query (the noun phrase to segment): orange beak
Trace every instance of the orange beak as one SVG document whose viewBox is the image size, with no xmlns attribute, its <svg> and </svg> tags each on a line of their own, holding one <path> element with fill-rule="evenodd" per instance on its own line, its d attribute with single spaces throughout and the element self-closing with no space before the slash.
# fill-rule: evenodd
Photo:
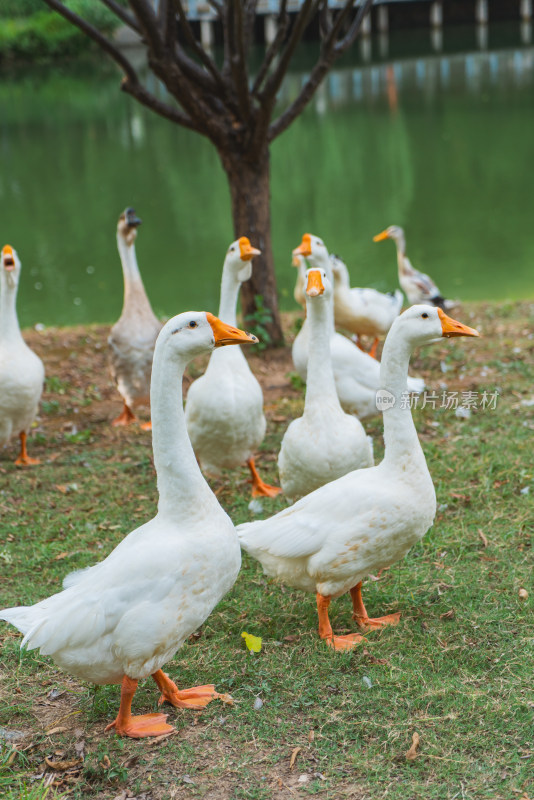
<svg viewBox="0 0 534 800">
<path fill-rule="evenodd" d="M 261 254 L 260 250 L 252 247 L 248 238 L 246 237 L 241 237 L 239 240 L 240 256 L 243 261 L 250 261 L 253 257 Z"/>
<path fill-rule="evenodd" d="M 308 296 L 313 297 L 318 296 L 324 293 L 325 288 L 322 279 L 321 272 L 318 270 L 311 270 L 308 274 L 306 293 Z"/>
<path fill-rule="evenodd" d="M 218 347 L 232 344 L 255 343 L 259 341 L 257 337 L 251 334 L 222 322 L 221 320 L 209 312 L 206 312 L 206 317 L 214 333 L 215 347 Z"/>
<path fill-rule="evenodd" d="M 301 255 L 300 256 L 308 257 L 312 255 L 311 242 L 311 234 L 304 234 L 302 238 L 301 244 L 296 248 L 292 252 L 293 256 Z"/>
<path fill-rule="evenodd" d="M 15 263 L 13 255 L 13 248 L 9 245 L 5 245 L 2 250 L 2 256 L 4 268 L 8 271 L 13 271 L 15 267 Z"/>
<path fill-rule="evenodd" d="M 479 337 L 480 335 L 478 331 L 459 322 L 451 318 L 444 313 L 441 308 L 437 309 L 442 325 L 442 335 L 448 338 L 458 336 L 470 336 Z"/>
<path fill-rule="evenodd" d="M 387 229 L 373 237 L 373 241 L 376 242 L 382 241 L 390 237 L 389 236 Z"/>
</svg>

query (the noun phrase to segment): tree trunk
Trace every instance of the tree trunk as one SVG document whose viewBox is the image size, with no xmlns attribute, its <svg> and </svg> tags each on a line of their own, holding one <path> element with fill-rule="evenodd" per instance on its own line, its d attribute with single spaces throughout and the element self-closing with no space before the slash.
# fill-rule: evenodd
<svg viewBox="0 0 534 800">
<path fill-rule="evenodd" d="M 218 151 L 228 178 L 231 198 L 235 237 L 248 236 L 252 245 L 261 250 L 261 255 L 254 258 L 252 275 L 251 279 L 242 285 L 241 296 L 243 316 L 254 316 L 258 307 L 254 297 L 261 294 L 264 307 L 270 310 L 273 321 L 261 323 L 267 330 L 270 338 L 269 345 L 283 344 L 283 336 L 278 305 L 274 264 L 271 241 L 270 206 L 270 172 L 269 152 L 267 144 L 259 157 L 247 158 L 243 153 Z"/>
</svg>

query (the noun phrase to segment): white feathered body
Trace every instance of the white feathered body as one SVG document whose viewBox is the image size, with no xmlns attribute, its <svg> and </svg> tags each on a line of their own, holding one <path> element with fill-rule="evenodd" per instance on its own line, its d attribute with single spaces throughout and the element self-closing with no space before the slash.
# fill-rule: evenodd
<svg viewBox="0 0 534 800">
<path fill-rule="evenodd" d="M 126 403 L 131 409 L 139 405 L 149 403 L 151 370 L 155 343 L 162 325 L 151 310 L 134 305 L 127 307 L 116 324 L 112 327 L 108 341 L 111 349 L 111 371 L 118 390 Z"/>
<path fill-rule="evenodd" d="M 434 488 L 423 458 L 414 458 L 414 463 L 407 462 L 401 475 L 383 461 L 379 466 L 352 472 L 318 489 L 269 519 L 236 526 L 242 548 L 259 561 L 268 575 L 293 587 L 325 596 L 338 596 L 346 592 L 366 576 L 401 559 L 414 544 L 423 537 L 433 521 L 436 505 Z"/>
<path fill-rule="evenodd" d="M 344 413 L 337 404 L 324 403 L 322 407 L 314 409 L 313 412 L 292 421 L 285 433 L 278 459 L 278 466 L 281 485 L 285 495 L 289 498 L 301 497 L 353 470 L 371 466 L 372 462 L 371 446 L 358 419 Z"/>
<path fill-rule="evenodd" d="M 195 453 L 205 470 L 216 476 L 222 468 L 234 468 L 246 462 L 262 442 L 265 434 L 266 422 L 263 410 L 263 395 L 260 385 L 251 371 L 239 345 L 215 350 L 212 354 L 206 372 L 191 385 L 188 392 L 185 409 L 187 428 Z"/>
<path fill-rule="evenodd" d="M 151 675 L 169 661 L 188 636 L 202 624 L 219 601 L 235 582 L 240 566 L 239 548 L 232 523 L 223 510 L 214 521 L 212 505 L 208 516 L 202 507 L 190 510 L 185 531 L 175 529 L 169 520 L 158 516 L 129 534 L 102 563 L 67 577 L 64 590 L 32 606 L 7 609 L 0 612 L 0 617 L 16 626 L 25 636 L 24 643 L 29 649 L 40 648 L 42 655 L 50 655 L 61 668 L 78 678 L 97 684 L 119 683 L 124 675 L 137 679 Z"/>
<path fill-rule="evenodd" d="M 43 388 L 45 373 L 42 361 L 25 343 L 21 336 L 18 341 L 0 341 L 0 445 L 6 444 L 10 438 L 23 432 L 28 433 L 36 416 Z"/>
<path fill-rule="evenodd" d="M 43 388 L 45 373 L 42 361 L 26 344 L 21 334 L 16 311 L 16 299 L 21 266 L 17 253 L 9 245 L 2 250 L 0 269 L 0 446 L 6 444 L 13 434 L 28 433 L 36 416 Z M 3 265 L 9 259 L 10 268 Z"/>
<path fill-rule="evenodd" d="M 393 293 L 384 293 L 372 288 L 351 288 L 349 272 L 345 263 L 338 257 L 331 254 L 332 269 L 334 277 L 334 316 L 336 325 L 359 335 L 381 336 L 388 332 L 394 320 L 399 314 L 402 308 L 403 298 L 402 292 L 398 290 Z"/>
</svg>

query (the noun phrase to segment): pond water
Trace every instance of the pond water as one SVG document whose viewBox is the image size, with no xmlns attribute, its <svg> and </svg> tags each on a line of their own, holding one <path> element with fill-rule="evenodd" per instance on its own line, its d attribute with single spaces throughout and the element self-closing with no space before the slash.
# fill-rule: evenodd
<svg viewBox="0 0 534 800">
<path fill-rule="evenodd" d="M 306 230 L 317 234 L 349 263 L 353 284 L 393 290 L 397 284 L 394 244 L 373 244 L 372 236 L 392 223 L 405 227 L 409 255 L 415 266 L 431 273 L 445 295 L 471 300 L 534 297 L 534 238 L 532 234 L 532 165 L 534 161 L 534 49 L 530 43 L 531 31 L 516 25 L 493 25 L 481 32 L 474 29 L 444 29 L 442 41 L 431 38 L 429 31 L 405 32 L 357 45 L 330 76 L 309 108 L 272 147 L 273 242 L 282 308 L 293 308 L 290 253 Z M 88 67 L 26 68 L 0 74 L 0 240 L 17 248 L 23 265 L 18 307 L 22 325 L 112 322 L 121 311 L 122 277 L 115 241 L 116 217 L 126 205 L 134 206 L 144 221 L 138 235 L 138 261 L 156 314 L 170 315 L 189 308 L 217 309 L 221 265 L 228 245 L 233 238 L 226 181 L 211 143 L 148 112 L 118 90 L 117 73 L 99 63 Z M 303 47 L 299 68 L 287 78 L 281 102 L 287 102 L 303 80 L 315 46 Z"/>
</svg>

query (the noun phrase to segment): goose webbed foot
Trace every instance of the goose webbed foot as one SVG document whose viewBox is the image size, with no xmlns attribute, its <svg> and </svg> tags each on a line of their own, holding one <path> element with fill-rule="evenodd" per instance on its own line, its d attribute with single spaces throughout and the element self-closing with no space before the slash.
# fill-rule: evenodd
<svg viewBox="0 0 534 800">
<path fill-rule="evenodd" d="M 161 669 L 152 675 L 162 693 L 158 701 L 158 705 L 167 702 L 178 708 L 201 709 L 205 707 L 208 703 L 220 696 L 215 690 L 214 685 L 205 685 L 188 688 L 189 689 L 179 690 L 175 683 Z"/>
<path fill-rule="evenodd" d="M 39 465 L 41 463 L 39 459 L 29 457 L 27 451 L 27 436 L 25 432 L 21 432 L 19 435 L 20 441 L 20 452 L 18 458 L 14 462 L 16 466 L 24 466 L 22 467 Z"/>
<path fill-rule="evenodd" d="M 124 402 L 123 408 L 121 414 L 117 418 L 113 420 L 111 424 L 115 427 L 120 426 L 126 426 L 136 421 L 136 418 L 129 406 Z"/>
<path fill-rule="evenodd" d="M 328 608 L 331 601 L 331 597 L 322 595 L 318 593 L 316 594 L 319 623 L 319 636 L 326 641 L 327 645 L 337 651 L 346 651 L 351 650 L 366 639 L 361 634 L 355 633 L 342 636 L 334 636 L 328 614 Z"/>
<path fill-rule="evenodd" d="M 251 457 L 247 462 L 249 468 L 253 479 L 250 481 L 252 484 L 252 497 L 258 497 L 262 496 L 271 497 L 275 497 L 282 492 L 282 489 L 265 483 L 260 477 L 255 464 L 254 458 Z"/>
<path fill-rule="evenodd" d="M 368 615 L 364 605 L 361 591 L 362 583 L 360 582 L 350 590 L 353 605 L 353 618 L 361 629 L 366 631 L 369 630 L 381 629 L 389 625 L 398 625 L 402 613 L 398 612 L 377 618 L 370 618 Z"/>
<path fill-rule="evenodd" d="M 132 679 L 124 675 L 121 686 L 121 699 L 119 711 L 115 720 L 106 727 L 106 731 L 114 729 L 118 735 L 134 738 L 142 738 L 161 735 L 172 732 L 174 728 L 166 723 L 167 715 L 160 713 L 132 716 L 131 711 L 132 702 L 138 683 L 137 679 Z"/>
</svg>

